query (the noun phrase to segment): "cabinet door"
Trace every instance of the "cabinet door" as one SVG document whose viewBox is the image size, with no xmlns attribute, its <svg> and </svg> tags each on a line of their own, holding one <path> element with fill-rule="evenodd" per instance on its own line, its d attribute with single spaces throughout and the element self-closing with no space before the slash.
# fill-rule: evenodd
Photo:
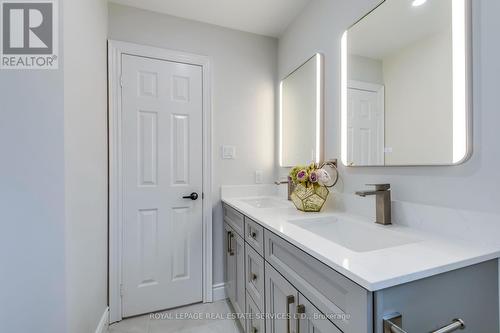
<svg viewBox="0 0 500 333">
<path fill-rule="evenodd" d="M 246 333 L 265 333 L 265 325 L 264 314 L 260 310 L 251 297 L 247 293 L 246 310 L 247 315 L 246 324 Z"/>
<path fill-rule="evenodd" d="M 295 310 L 297 306 L 298 294 L 297 290 L 273 268 L 266 261 L 265 272 L 265 290 L 266 312 L 267 316 L 266 321 L 266 333 L 296 333 L 296 321 L 292 319 L 295 315 Z"/>
<path fill-rule="evenodd" d="M 245 322 L 243 317 L 246 307 L 245 303 L 246 299 L 245 282 L 246 284 L 245 273 L 245 244 L 243 238 L 241 237 L 226 223 L 225 225 L 226 263 L 225 279 L 226 281 L 226 291 L 229 299 L 241 323 L 242 327 L 245 327 Z"/>
<path fill-rule="evenodd" d="M 331 322 L 312 304 L 301 294 L 299 294 L 299 298 L 298 305 L 296 310 L 297 314 L 296 319 L 297 323 L 296 324 L 298 328 L 296 333 L 343 333 Z"/>
<path fill-rule="evenodd" d="M 245 243 L 242 237 L 236 234 L 234 234 L 233 248 L 235 253 L 235 292 L 234 299 L 232 301 L 235 311 L 238 315 L 242 327 L 245 327 L 245 320 L 243 315 L 246 309 L 246 291 L 245 287 L 246 283 L 245 266 Z"/>
<path fill-rule="evenodd" d="M 236 298 L 236 257 L 234 249 L 233 251 L 234 243 L 234 238 L 235 234 L 231 227 L 225 222 L 225 242 L 226 246 L 225 263 L 225 272 L 226 292 L 229 299 L 233 304 Z"/>
</svg>

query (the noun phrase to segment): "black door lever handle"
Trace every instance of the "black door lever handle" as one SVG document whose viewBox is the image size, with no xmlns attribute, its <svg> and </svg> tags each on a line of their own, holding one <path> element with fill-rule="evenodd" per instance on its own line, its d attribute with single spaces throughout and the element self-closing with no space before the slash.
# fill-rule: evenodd
<svg viewBox="0 0 500 333">
<path fill-rule="evenodd" d="M 198 198 L 198 194 L 195 192 L 191 193 L 191 194 L 187 196 L 184 196 L 181 198 L 186 199 L 197 200 Z"/>
</svg>

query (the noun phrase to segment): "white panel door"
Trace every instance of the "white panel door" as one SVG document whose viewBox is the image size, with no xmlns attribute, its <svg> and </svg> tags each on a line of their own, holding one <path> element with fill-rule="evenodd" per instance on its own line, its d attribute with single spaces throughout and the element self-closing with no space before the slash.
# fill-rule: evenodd
<svg viewBox="0 0 500 333">
<path fill-rule="evenodd" d="M 134 56 L 124 55 L 122 59 L 122 114 L 124 218 L 123 229 L 123 257 L 122 316 L 127 317 L 202 301 L 202 129 L 202 68 L 198 66 Z M 196 200 L 182 198 L 196 192 L 200 197 Z"/>
<path fill-rule="evenodd" d="M 384 165 L 384 125 L 383 104 L 379 98 L 383 98 L 379 92 L 348 88 L 348 128 L 347 132 L 348 136 L 348 140 L 347 159 L 348 165 L 368 165 L 372 166 L 379 165 Z"/>
</svg>

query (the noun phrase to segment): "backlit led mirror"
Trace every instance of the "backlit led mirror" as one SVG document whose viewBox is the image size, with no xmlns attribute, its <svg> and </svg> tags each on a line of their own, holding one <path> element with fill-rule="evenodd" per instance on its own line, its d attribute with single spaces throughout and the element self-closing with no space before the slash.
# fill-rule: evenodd
<svg viewBox="0 0 500 333">
<path fill-rule="evenodd" d="M 322 137 L 323 91 L 323 72 L 322 55 L 316 54 L 286 77 L 280 82 L 279 99 L 279 154 L 280 166 L 285 167 L 307 164 L 313 162 L 319 163 L 322 159 Z"/>
<path fill-rule="evenodd" d="M 470 0 L 386 0 L 346 31 L 342 37 L 341 86 L 341 116 L 342 162 L 348 166 L 456 165 L 465 162 L 471 155 L 470 58 Z"/>
</svg>

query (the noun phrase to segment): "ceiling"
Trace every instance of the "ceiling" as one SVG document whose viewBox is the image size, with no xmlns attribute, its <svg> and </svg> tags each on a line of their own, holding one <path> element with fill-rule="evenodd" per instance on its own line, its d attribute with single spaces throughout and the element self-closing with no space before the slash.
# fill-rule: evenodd
<svg viewBox="0 0 500 333">
<path fill-rule="evenodd" d="M 452 0 L 428 0 L 424 5 L 417 7 L 412 6 L 412 0 L 386 0 L 384 3 L 349 30 L 348 37 L 350 53 L 374 59 L 382 60 L 385 56 L 426 37 L 451 28 L 452 22 L 451 11 L 452 13 Z"/>
<path fill-rule="evenodd" d="M 135 7 L 211 24 L 267 36 L 276 37 L 280 37 L 285 31 L 288 26 L 311 0 L 194 0 L 108 0 L 112 2 Z"/>
</svg>

